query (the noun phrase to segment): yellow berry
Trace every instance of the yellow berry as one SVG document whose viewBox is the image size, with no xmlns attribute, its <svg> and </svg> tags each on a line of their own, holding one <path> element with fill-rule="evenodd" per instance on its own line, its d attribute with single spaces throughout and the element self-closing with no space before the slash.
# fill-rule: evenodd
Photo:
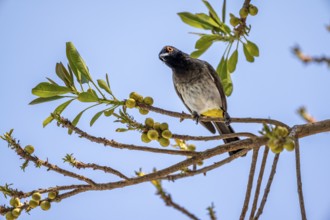
<svg viewBox="0 0 330 220">
<path fill-rule="evenodd" d="M 10 205 L 14 207 L 19 207 L 21 203 L 20 204 L 20 199 L 18 198 L 12 197 L 10 200 Z"/>
<path fill-rule="evenodd" d="M 50 202 L 45 200 L 46 201 L 42 201 L 40 204 L 41 209 L 45 211 L 49 210 L 51 207 L 51 206 Z"/>
<path fill-rule="evenodd" d="M 29 205 L 31 208 L 35 208 L 35 207 L 39 206 L 39 201 L 36 201 L 32 199 L 32 200 L 29 201 Z"/>
<path fill-rule="evenodd" d="M 149 143 L 151 141 L 148 137 L 147 133 L 142 133 L 141 137 L 141 141 L 145 143 Z"/>
<path fill-rule="evenodd" d="M 271 149 L 272 152 L 276 154 L 281 153 L 283 150 L 283 145 L 277 145 L 276 147 L 272 148 Z"/>
<path fill-rule="evenodd" d="M 168 130 L 169 127 L 167 123 L 163 122 L 165 123 L 161 123 L 159 127 L 160 130 L 165 131 L 163 130 Z"/>
<path fill-rule="evenodd" d="M 238 25 L 240 23 L 240 19 L 236 17 L 231 17 L 230 20 L 230 24 L 234 27 Z"/>
<path fill-rule="evenodd" d="M 168 139 L 162 137 L 160 138 L 159 138 L 158 142 L 159 142 L 161 146 L 165 147 L 169 146 L 170 142 Z"/>
<path fill-rule="evenodd" d="M 136 101 L 134 99 L 130 98 L 126 100 L 125 105 L 129 108 L 134 108 L 136 105 Z"/>
<path fill-rule="evenodd" d="M 34 150 L 34 147 L 31 145 L 27 145 L 26 147 L 25 145 L 24 151 L 28 153 L 29 154 L 33 154 Z"/>
<path fill-rule="evenodd" d="M 135 101 L 142 102 L 143 100 L 143 96 L 142 96 L 139 94 L 135 92 L 131 92 L 129 96 L 131 98 L 135 100 Z"/>
<path fill-rule="evenodd" d="M 197 162 L 198 167 L 199 166 L 202 166 L 203 164 L 203 160 L 201 160 Z"/>
<path fill-rule="evenodd" d="M 153 98 L 148 96 L 143 99 L 143 103 L 147 105 L 152 105 L 154 102 Z"/>
<path fill-rule="evenodd" d="M 288 134 L 289 133 L 287 128 L 281 126 L 277 126 L 274 131 L 275 135 L 279 136 L 280 137 L 286 137 Z"/>
<path fill-rule="evenodd" d="M 141 115 L 145 115 L 149 113 L 149 110 L 145 109 L 139 108 L 139 112 Z"/>
<path fill-rule="evenodd" d="M 248 10 L 250 15 L 255 16 L 258 12 L 258 8 L 255 6 L 251 4 L 250 5 Z"/>
<path fill-rule="evenodd" d="M 12 210 L 12 214 L 15 218 L 19 217 L 19 216 L 21 213 L 21 209 L 20 208 L 16 208 Z"/>
<path fill-rule="evenodd" d="M 160 130 L 160 123 L 156 122 L 155 121 L 153 128 L 156 130 Z"/>
<path fill-rule="evenodd" d="M 159 136 L 158 132 L 155 130 L 152 129 L 147 132 L 147 137 L 151 140 L 157 140 Z"/>
<path fill-rule="evenodd" d="M 244 7 L 240 9 L 239 13 L 241 18 L 246 18 L 248 16 L 249 10 L 246 8 Z"/>
<path fill-rule="evenodd" d="M 7 212 L 5 216 L 6 218 L 6 220 L 15 220 L 15 218 L 12 214 L 12 212 L 8 211 L 10 212 Z"/>
<path fill-rule="evenodd" d="M 196 150 L 196 146 L 192 144 L 189 144 L 187 147 L 188 150 L 191 151 L 195 151 Z"/>
<path fill-rule="evenodd" d="M 294 142 L 290 139 L 287 139 L 286 142 L 283 147 L 288 151 L 293 151 L 295 147 L 295 146 Z"/>
<path fill-rule="evenodd" d="M 48 193 L 48 198 L 52 200 L 55 199 L 58 194 L 58 192 L 57 191 L 53 191 Z"/>
<path fill-rule="evenodd" d="M 162 137 L 166 139 L 170 139 L 172 136 L 172 135 L 171 131 L 167 130 L 163 130 L 165 131 L 161 131 L 163 132 L 161 133 Z"/>
<path fill-rule="evenodd" d="M 146 118 L 145 121 L 145 125 L 151 128 L 154 126 L 154 120 L 151 118 Z"/>
<path fill-rule="evenodd" d="M 34 194 L 33 192 L 32 199 L 36 201 L 40 201 L 41 199 L 41 194 L 37 192 L 35 192 Z"/>
</svg>

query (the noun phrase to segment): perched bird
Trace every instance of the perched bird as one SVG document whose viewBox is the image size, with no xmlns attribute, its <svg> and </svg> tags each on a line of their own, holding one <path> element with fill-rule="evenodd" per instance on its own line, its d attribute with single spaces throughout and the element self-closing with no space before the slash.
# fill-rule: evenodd
<svg viewBox="0 0 330 220">
<path fill-rule="evenodd" d="M 229 119 L 229 116 L 227 112 L 227 105 L 226 98 L 220 79 L 212 66 L 208 62 L 193 58 L 192 58 L 187 54 L 172 46 L 166 46 L 159 52 L 159 58 L 168 66 L 172 69 L 174 86 L 177 93 L 185 105 L 195 118 L 198 123 L 198 116 L 204 116 L 219 117 Z M 229 124 L 221 122 L 204 122 L 200 121 L 200 123 L 212 133 L 216 132 L 215 127 L 220 134 L 229 134 L 235 132 Z M 236 137 L 224 139 L 225 144 L 239 140 L 239 138 Z M 229 152 L 229 155 L 233 155 L 240 150 Z"/>
</svg>

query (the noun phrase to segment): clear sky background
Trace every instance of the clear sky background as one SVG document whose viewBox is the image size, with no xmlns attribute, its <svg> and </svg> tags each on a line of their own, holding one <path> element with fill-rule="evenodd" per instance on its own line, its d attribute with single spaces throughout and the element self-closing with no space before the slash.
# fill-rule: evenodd
<svg viewBox="0 0 330 220">
<path fill-rule="evenodd" d="M 173 89 L 170 69 L 158 60 L 158 53 L 164 45 L 172 45 L 188 53 L 192 52 L 197 37 L 187 33 L 196 30 L 182 23 L 176 13 L 183 11 L 196 12 L 206 11 L 202 2 L 197 0 L 135 1 L 88 1 L 84 0 L 30 1 L 18 1 L 0 0 L 1 95 L 0 134 L 15 128 L 14 135 L 20 140 L 22 145 L 33 144 L 39 157 L 69 169 L 69 165 L 61 163 L 65 153 L 73 153 L 78 160 L 112 166 L 129 176 L 134 176 L 134 170 L 141 168 L 146 172 L 152 171 L 153 167 L 160 169 L 185 158 L 107 148 L 79 138 L 75 135 L 68 136 L 66 130 L 53 124 L 42 129 L 42 122 L 60 102 L 31 106 L 27 105 L 34 97 L 31 93 L 32 88 L 47 77 L 55 78 L 55 63 L 60 62 L 67 63 L 65 53 L 65 42 L 72 40 L 87 63 L 94 79 L 104 78 L 105 73 L 109 73 L 112 89 L 118 98 L 125 99 L 131 91 L 153 96 L 156 106 L 175 111 L 186 110 Z M 324 27 L 330 22 L 330 4 L 329 0 L 301 1 L 274 0 L 270 1 L 252 1 L 259 9 L 259 15 L 247 18 L 252 27 L 249 39 L 259 45 L 260 57 L 252 64 L 246 62 L 241 50 L 237 69 L 233 76 L 234 92 L 228 100 L 229 112 L 232 117 L 258 117 L 278 119 L 290 125 L 304 123 L 296 113 L 297 108 L 303 105 L 319 120 L 330 118 L 330 72 L 325 65 L 304 65 L 294 57 L 289 49 L 299 43 L 305 52 L 313 55 L 330 54 L 329 34 Z M 148 182 L 138 185 L 110 191 L 83 193 L 53 205 L 50 211 L 32 210 L 31 215 L 23 214 L 22 219 L 81 219 L 187 219 L 182 214 L 168 207 L 156 196 L 154 187 Z M 172 194 L 172 198 L 203 219 L 207 219 L 205 208 L 214 202 L 219 219 L 238 219 L 243 203 L 251 158 L 250 152 L 248 156 L 207 174 L 174 182 L 163 182 L 165 189 Z M 308 219 L 330 220 L 330 159 L 330 133 L 325 133 L 301 139 L 301 150 L 303 187 Z M 294 153 L 283 152 L 262 219 L 300 219 L 300 213 L 296 185 Z M 25 191 L 57 185 L 79 183 L 61 175 L 31 166 L 23 173 L 19 167 L 23 161 L 18 159 L 14 152 L 8 149 L 5 142 L 0 142 L 0 184 L 14 183 L 14 187 Z M 113 124 L 113 118 L 102 118 L 90 129 L 89 122 L 96 109 L 81 118 L 79 127 L 93 134 L 128 143 L 141 144 L 139 134 L 134 132 L 118 133 L 114 131 L 118 124 Z M 207 130 L 191 121 L 180 122 L 157 114 L 148 114 L 158 121 L 168 121 L 173 132 L 194 135 L 209 135 Z M 216 66 L 225 47 L 223 43 L 217 43 L 201 58 Z M 101 182 L 116 181 L 115 177 L 98 172 L 80 172 Z M 248 131 L 256 133 L 261 129 L 261 125 L 232 124 L 236 131 Z M 63 115 L 71 119 L 83 108 L 83 104 L 73 104 Z M 237 15 L 243 1 L 228 1 L 227 11 Z M 196 143 L 199 150 L 214 146 L 219 142 L 207 143 Z M 218 0 L 211 0 L 212 5 L 220 11 L 222 2 Z M 139 116 L 136 110 L 131 110 L 138 120 L 143 121 L 145 117 Z M 7 202 L 0 195 L 0 204 Z M 156 142 L 148 145 L 157 147 Z"/>
</svg>

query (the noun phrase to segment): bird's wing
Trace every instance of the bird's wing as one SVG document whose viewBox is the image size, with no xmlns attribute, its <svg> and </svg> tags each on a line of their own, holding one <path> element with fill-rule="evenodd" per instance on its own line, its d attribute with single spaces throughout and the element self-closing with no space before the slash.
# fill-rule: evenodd
<svg viewBox="0 0 330 220">
<path fill-rule="evenodd" d="M 227 105 L 226 98 L 222 84 L 220 79 L 217 73 L 213 67 L 208 63 L 205 60 L 204 62 L 207 67 L 209 73 L 211 77 L 215 83 L 218 90 L 220 94 L 222 104 L 221 108 L 222 107 L 224 111 L 227 111 Z"/>
<path fill-rule="evenodd" d="M 200 121 L 199 123 L 202 125 L 212 133 L 214 134 L 216 131 L 212 123 L 210 122 L 204 122 Z M 178 91 L 177 86 L 174 82 L 174 87 L 177 94 L 180 98 L 181 100 L 189 111 L 191 114 L 192 112 L 189 107 L 188 107 L 184 101 L 180 92 Z"/>
</svg>

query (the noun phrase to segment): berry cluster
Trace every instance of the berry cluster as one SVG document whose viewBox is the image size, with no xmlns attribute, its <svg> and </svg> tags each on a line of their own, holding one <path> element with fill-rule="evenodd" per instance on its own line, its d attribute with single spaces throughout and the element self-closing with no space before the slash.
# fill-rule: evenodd
<svg viewBox="0 0 330 220">
<path fill-rule="evenodd" d="M 258 8 L 255 6 L 251 4 L 250 4 L 248 8 L 242 7 L 239 12 L 240 18 L 239 18 L 232 14 L 230 14 L 230 24 L 234 27 L 235 27 L 241 23 L 243 21 L 240 19 L 244 19 L 250 14 L 251 16 L 255 16 L 258 12 Z"/>
<path fill-rule="evenodd" d="M 273 129 L 268 127 L 265 125 L 263 130 L 263 134 L 269 138 L 267 145 L 271 150 L 274 153 L 280 153 L 285 149 L 288 151 L 293 151 L 295 146 L 292 137 L 288 136 L 289 132 L 287 128 L 279 126 L 277 126 Z"/>
<path fill-rule="evenodd" d="M 146 118 L 145 121 L 145 125 L 146 129 L 143 132 L 141 136 L 141 140 L 146 143 L 148 143 L 153 140 L 154 140 L 158 141 L 161 146 L 165 147 L 169 146 L 170 142 L 169 140 L 172 136 L 172 134 L 167 123 L 165 123 L 153 122 L 155 121 L 151 118 Z"/>
<path fill-rule="evenodd" d="M 50 209 L 51 205 L 50 200 L 54 200 L 57 197 L 58 193 L 57 191 L 52 191 L 48 193 L 48 198 L 43 200 L 41 194 L 38 192 L 33 193 L 31 197 L 31 199 L 28 203 L 28 207 L 25 209 L 28 211 L 39 206 L 40 206 L 41 209 L 45 211 Z M 23 206 L 19 198 L 13 196 L 10 200 L 10 205 L 14 208 L 10 211 L 5 214 L 6 220 L 14 220 L 18 218 L 20 216 Z"/>
<path fill-rule="evenodd" d="M 152 97 L 146 96 L 148 97 L 143 97 L 143 96 L 135 92 L 131 92 L 128 99 L 125 102 L 125 106 L 128 108 L 135 108 L 137 103 L 141 103 L 152 106 L 153 102 L 154 102 Z M 145 115 L 149 113 L 150 112 L 146 109 L 143 109 L 138 107 L 140 114 Z"/>
</svg>

